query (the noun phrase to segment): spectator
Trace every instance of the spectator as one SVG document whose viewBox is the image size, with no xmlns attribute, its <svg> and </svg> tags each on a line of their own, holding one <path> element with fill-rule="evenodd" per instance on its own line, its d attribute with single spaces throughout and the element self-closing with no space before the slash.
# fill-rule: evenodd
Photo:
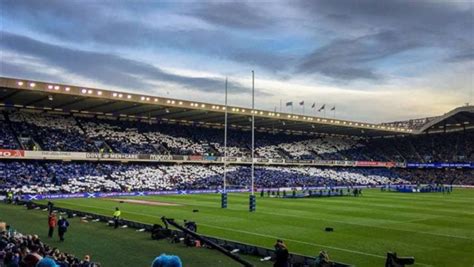
<svg viewBox="0 0 474 267">
<path fill-rule="evenodd" d="M 36 264 L 36 267 L 59 267 L 53 259 L 49 257 L 46 257 L 42 259 Z"/>
<path fill-rule="evenodd" d="M 316 257 L 315 262 L 315 266 L 318 267 L 327 267 L 332 266 L 332 262 L 331 264 L 328 253 L 326 251 L 322 250 L 323 251 L 320 251 L 318 256 Z"/>
<path fill-rule="evenodd" d="M 289 252 L 287 248 L 287 247 L 282 240 L 277 240 L 277 241 L 274 247 L 275 247 L 275 262 L 273 266 L 276 267 L 289 267 Z"/>
<path fill-rule="evenodd" d="M 152 263 L 151 267 L 182 267 L 182 263 L 180 258 L 178 256 L 162 254 L 160 256 L 156 257 Z"/>
<path fill-rule="evenodd" d="M 59 217 L 58 226 L 58 234 L 61 242 L 65 241 L 64 240 L 64 234 L 66 233 L 69 226 L 69 222 L 63 217 L 61 216 Z"/>
</svg>

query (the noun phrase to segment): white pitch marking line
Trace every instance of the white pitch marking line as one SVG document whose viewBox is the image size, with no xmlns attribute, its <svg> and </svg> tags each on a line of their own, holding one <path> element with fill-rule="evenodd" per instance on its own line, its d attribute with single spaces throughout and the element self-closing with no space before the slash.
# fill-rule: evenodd
<svg viewBox="0 0 474 267">
<path fill-rule="evenodd" d="M 370 253 L 368 253 L 354 250 L 341 248 L 332 246 L 314 243 L 285 238 L 285 240 L 289 241 L 308 245 L 315 246 L 323 247 L 331 249 L 336 250 L 357 254 L 385 259 L 387 257 L 379 255 Z M 264 234 L 241 230 L 236 230 L 236 229 L 217 226 L 216 226 L 205 224 L 200 223 L 200 225 L 205 226 L 212 228 L 214 228 L 231 231 L 235 232 L 242 233 L 259 236 L 276 239 L 281 238 L 276 236 Z M 431 265 L 420 263 L 416 263 L 415 261 L 415 265 L 428 266 L 433 266 Z"/>
</svg>

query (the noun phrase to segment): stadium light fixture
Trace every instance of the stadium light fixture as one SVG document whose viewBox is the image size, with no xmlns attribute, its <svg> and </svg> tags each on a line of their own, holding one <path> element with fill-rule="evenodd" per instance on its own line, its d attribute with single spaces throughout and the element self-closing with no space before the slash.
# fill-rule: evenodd
<svg viewBox="0 0 474 267">
<path fill-rule="evenodd" d="M 182 105 L 184 103 L 181 101 L 179 101 L 179 105 Z"/>
<path fill-rule="evenodd" d="M 123 94 L 118 94 L 118 97 L 121 98 L 123 97 Z"/>
<path fill-rule="evenodd" d="M 70 91 L 70 87 L 65 87 L 65 91 L 69 92 Z"/>
<path fill-rule="evenodd" d="M 88 94 L 92 94 L 93 92 L 93 90 L 88 90 L 87 92 Z"/>
<path fill-rule="evenodd" d="M 34 88 L 36 85 L 35 83 L 30 83 L 30 87 Z"/>
<path fill-rule="evenodd" d="M 117 97 L 117 93 L 113 93 L 112 95 L 113 97 Z"/>
<path fill-rule="evenodd" d="M 143 96 L 141 96 L 140 100 L 144 101 L 145 99 L 145 97 Z"/>
<path fill-rule="evenodd" d="M 201 104 L 201 107 L 204 108 L 205 106 L 205 104 Z"/>
<path fill-rule="evenodd" d="M 127 99 L 131 99 L 133 97 L 131 95 L 127 95 Z"/>
<path fill-rule="evenodd" d="M 86 94 L 87 92 L 87 90 L 86 89 L 82 89 L 81 92 L 81 93 Z"/>
<path fill-rule="evenodd" d="M 97 91 L 97 95 L 101 96 L 102 95 L 102 91 Z"/>
<path fill-rule="evenodd" d="M 61 88 L 58 86 L 54 86 L 54 90 L 59 90 Z"/>
<path fill-rule="evenodd" d="M 18 80 L 17 85 L 22 86 L 23 86 L 24 83 L 21 81 L 19 81 Z"/>
<path fill-rule="evenodd" d="M 53 86 L 52 85 L 48 85 L 48 89 L 51 89 L 49 90 L 53 89 Z"/>
</svg>

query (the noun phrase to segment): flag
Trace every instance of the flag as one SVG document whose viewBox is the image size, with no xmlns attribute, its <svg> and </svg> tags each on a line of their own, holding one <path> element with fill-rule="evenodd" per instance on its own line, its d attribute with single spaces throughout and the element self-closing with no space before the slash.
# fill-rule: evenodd
<svg viewBox="0 0 474 267">
<path fill-rule="evenodd" d="M 311 107 L 311 108 L 315 108 L 316 103 L 314 102 Z"/>
<path fill-rule="evenodd" d="M 300 105 L 304 105 L 304 101 L 302 101 L 298 104 Z"/>
<path fill-rule="evenodd" d="M 318 111 L 319 113 L 321 110 L 325 110 L 325 104 L 323 104 Z"/>
<path fill-rule="evenodd" d="M 293 102 L 288 102 L 287 101 L 286 106 L 293 106 Z"/>
<path fill-rule="evenodd" d="M 334 105 L 331 109 L 331 111 L 334 111 L 336 108 Z"/>
</svg>

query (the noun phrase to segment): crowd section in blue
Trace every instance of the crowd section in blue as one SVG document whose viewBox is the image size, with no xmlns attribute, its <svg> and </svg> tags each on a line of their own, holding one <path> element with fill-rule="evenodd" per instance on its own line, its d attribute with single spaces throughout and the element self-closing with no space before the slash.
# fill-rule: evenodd
<svg viewBox="0 0 474 267">
<path fill-rule="evenodd" d="M 34 161 L 30 160 L 14 161 L 0 161 L 0 191 L 12 191 L 18 194 L 52 194 L 94 192 L 164 191 L 181 190 L 218 190 L 222 188 L 224 168 L 222 164 L 170 164 L 146 163 L 91 162 Z M 393 168 L 357 168 L 300 166 L 256 166 L 255 173 L 255 188 L 310 187 L 327 187 L 365 185 L 370 186 L 389 184 L 416 184 L 420 183 L 429 184 L 455 184 L 474 185 L 474 169 L 425 169 Z M 251 170 L 250 166 L 232 165 L 227 168 L 227 189 L 248 189 L 251 183 Z"/>
<path fill-rule="evenodd" d="M 160 122 L 154 123 L 136 120 L 88 116 L 74 116 L 70 114 L 53 114 L 41 112 L 11 111 L 3 111 L 0 115 L 0 149 L 10 149 L 87 152 L 147 154 L 191 155 L 223 156 L 224 152 L 224 130 L 194 125 L 179 125 Z M 306 136 L 302 135 L 290 135 L 283 133 L 270 133 L 256 132 L 256 157 L 277 159 L 320 160 L 386 161 L 425 163 L 436 162 L 465 163 L 474 161 L 474 131 L 460 131 L 462 132 L 410 136 L 389 138 L 368 138 L 327 135 Z M 251 132 L 234 129 L 228 129 L 228 157 L 250 157 L 251 152 L 250 148 Z"/>
</svg>

